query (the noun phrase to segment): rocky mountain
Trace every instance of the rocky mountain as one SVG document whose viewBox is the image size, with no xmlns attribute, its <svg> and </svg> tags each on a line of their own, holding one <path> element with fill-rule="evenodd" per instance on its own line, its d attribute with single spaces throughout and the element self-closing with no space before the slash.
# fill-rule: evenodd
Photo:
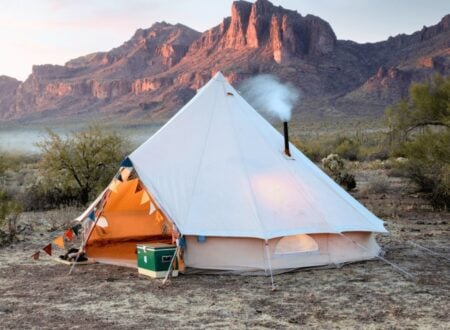
<svg viewBox="0 0 450 330">
<path fill-rule="evenodd" d="M 380 115 L 386 106 L 405 95 L 411 82 L 425 79 L 433 73 L 450 74 L 450 15 L 445 16 L 437 25 L 426 27 L 411 35 L 399 35 L 382 42 L 361 44 L 337 39 L 330 25 L 319 17 L 309 15 L 303 16 L 297 12 L 275 6 L 267 0 L 258 0 L 253 3 L 238 1 L 233 3 L 230 17 L 226 17 L 219 25 L 200 33 L 180 24 L 156 23 L 148 29 L 139 29 L 129 41 L 111 51 L 91 54 L 67 62 L 64 66 L 50 65 L 33 66 L 32 74 L 22 83 L 10 78 L 0 77 L 0 120 L 58 117 L 93 116 L 123 117 L 140 120 L 165 120 L 190 99 L 203 84 L 219 69 L 235 84 L 258 73 L 272 73 L 300 88 L 304 97 L 295 111 L 314 115 L 351 116 Z"/>
<path fill-rule="evenodd" d="M 12 109 L 14 106 L 16 91 L 20 84 L 20 81 L 10 77 L 4 76 L 0 76 L 0 117 L 1 119 L 2 110 Z"/>
</svg>

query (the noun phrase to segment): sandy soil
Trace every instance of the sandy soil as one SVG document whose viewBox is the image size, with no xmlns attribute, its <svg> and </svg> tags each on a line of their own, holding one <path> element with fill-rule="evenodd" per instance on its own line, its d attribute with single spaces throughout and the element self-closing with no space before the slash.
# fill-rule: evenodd
<svg viewBox="0 0 450 330">
<path fill-rule="evenodd" d="M 434 213 L 419 195 L 414 195 L 401 179 L 390 178 L 388 191 L 376 194 L 366 190 L 370 177 L 384 174 L 379 171 L 365 171 L 358 174 L 359 191 L 354 194 L 367 206 L 386 221 L 391 234 L 378 239 L 386 252 L 386 258 L 414 275 L 413 281 L 406 278 L 390 266 L 378 260 L 346 265 L 339 268 L 306 270 L 275 276 L 276 290 L 271 292 L 269 277 L 218 276 L 194 275 L 175 277 L 163 288 L 160 281 L 138 276 L 136 270 L 102 265 L 78 266 L 72 276 L 68 276 L 68 267 L 54 262 L 47 256 L 35 261 L 30 258 L 31 254 L 60 232 L 48 232 L 65 219 L 71 219 L 76 210 L 24 214 L 21 218 L 21 225 L 26 227 L 21 241 L 0 250 L 0 328 L 10 329 L 39 328 L 143 329 L 148 328 L 362 328 L 413 328 L 450 329 L 450 266 L 446 259 L 433 256 L 414 246 L 409 242 L 417 243 L 450 258 L 450 213 Z"/>
</svg>

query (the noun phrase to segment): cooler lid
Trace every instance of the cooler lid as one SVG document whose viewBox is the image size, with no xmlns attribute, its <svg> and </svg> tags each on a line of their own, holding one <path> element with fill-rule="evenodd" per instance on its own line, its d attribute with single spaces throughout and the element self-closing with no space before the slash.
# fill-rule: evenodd
<svg viewBox="0 0 450 330">
<path fill-rule="evenodd" d="M 171 249 L 175 249 L 176 247 L 176 245 L 169 244 L 165 243 L 155 242 L 156 243 L 138 244 L 137 247 L 139 249 L 143 249 L 144 251 L 149 250 L 166 249 L 170 248 Z"/>
</svg>

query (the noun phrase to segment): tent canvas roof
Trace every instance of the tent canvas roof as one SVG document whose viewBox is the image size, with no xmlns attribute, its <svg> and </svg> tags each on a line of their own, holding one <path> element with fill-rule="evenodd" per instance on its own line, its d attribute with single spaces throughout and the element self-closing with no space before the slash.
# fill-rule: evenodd
<svg viewBox="0 0 450 330">
<path fill-rule="evenodd" d="M 353 231 L 385 232 L 382 221 L 375 216 L 326 175 L 296 148 L 291 144 L 292 159 L 287 158 L 284 154 L 283 136 L 249 105 L 226 80 L 221 73 L 217 73 L 170 121 L 129 156 L 141 180 L 167 215 L 184 235 L 251 237 L 266 239 L 288 235 Z"/>
</svg>

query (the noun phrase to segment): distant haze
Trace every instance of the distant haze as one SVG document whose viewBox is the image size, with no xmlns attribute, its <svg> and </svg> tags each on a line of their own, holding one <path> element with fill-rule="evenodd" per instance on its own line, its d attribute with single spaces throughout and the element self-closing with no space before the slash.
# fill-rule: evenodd
<svg viewBox="0 0 450 330">
<path fill-rule="evenodd" d="M 38 142 L 42 141 L 48 137 L 46 128 L 40 127 L 33 128 L 29 127 L 25 129 L 19 128 L 11 128 L 11 129 L 0 127 L 0 152 L 4 151 L 24 153 L 39 153 L 40 151 L 36 144 Z M 128 149 L 132 150 L 148 139 L 160 126 L 143 126 L 138 128 L 121 128 L 115 127 L 113 128 L 115 132 L 126 138 L 129 143 Z M 79 127 L 75 126 L 69 128 L 62 126 L 56 126 L 51 128 L 54 132 L 65 137 L 67 133 L 83 130 L 82 126 Z"/>
<path fill-rule="evenodd" d="M 232 0 L 222 1 L 191 0 L 179 1 L 153 0 L 138 0 L 120 1 L 98 0 L 87 1 L 29 0 L 14 1 L 0 0 L 0 37 L 2 41 L 2 51 L 0 55 L 0 75 L 7 75 L 23 80 L 29 75 L 33 64 L 64 64 L 67 60 L 93 52 L 105 51 L 118 46 L 139 28 L 147 28 L 157 21 L 166 21 L 172 23 L 181 23 L 202 32 L 212 27 L 224 17 L 229 15 Z M 301 0 L 274 0 L 273 4 L 297 11 L 303 15 L 312 14 L 322 17 L 330 23 L 339 39 L 348 39 L 360 42 L 370 42 L 383 40 L 400 33 L 411 33 L 421 28 L 424 24 L 429 25 L 437 23 L 442 17 L 450 12 L 450 1 L 446 0 L 425 1 L 421 0 L 380 0 L 376 1 L 360 0 Z"/>
</svg>

